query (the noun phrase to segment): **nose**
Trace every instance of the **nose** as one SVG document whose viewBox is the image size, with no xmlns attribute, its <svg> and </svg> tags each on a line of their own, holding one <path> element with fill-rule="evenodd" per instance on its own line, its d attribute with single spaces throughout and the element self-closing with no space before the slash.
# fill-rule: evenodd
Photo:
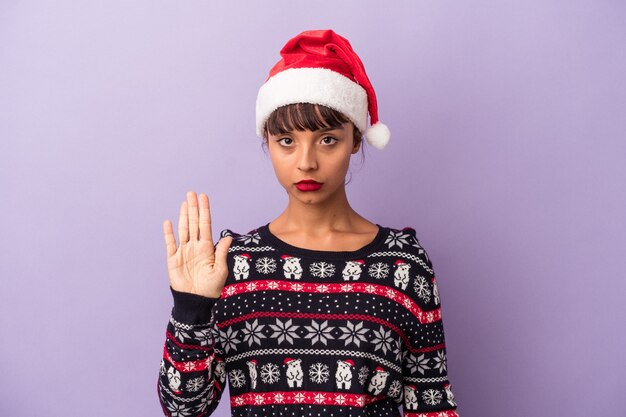
<svg viewBox="0 0 626 417">
<path fill-rule="evenodd" d="M 301 147 L 298 162 L 298 169 L 302 171 L 307 171 L 317 169 L 317 164 L 316 151 L 314 146 L 309 145 L 305 145 Z"/>
</svg>

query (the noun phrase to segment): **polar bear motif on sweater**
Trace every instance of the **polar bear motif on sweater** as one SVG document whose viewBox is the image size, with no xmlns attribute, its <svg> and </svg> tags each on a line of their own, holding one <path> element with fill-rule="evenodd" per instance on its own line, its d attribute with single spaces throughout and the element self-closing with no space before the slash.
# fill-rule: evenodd
<svg viewBox="0 0 626 417">
<path fill-rule="evenodd" d="M 283 271 L 285 278 L 290 279 L 301 279 L 302 273 L 302 268 L 300 262 L 300 258 L 287 255 L 282 255 L 281 258 L 283 261 Z"/>
<path fill-rule="evenodd" d="M 407 263 L 400 259 L 398 259 L 394 265 L 394 285 L 402 289 L 402 290 L 406 290 L 406 288 L 409 282 L 409 272 L 411 265 Z"/>
<path fill-rule="evenodd" d="M 439 292 L 437 284 L 435 277 L 432 278 L 433 293 L 434 301 L 435 305 L 440 305 L 440 301 Z"/>
<path fill-rule="evenodd" d="M 215 376 L 217 377 L 220 384 L 222 386 L 224 385 L 226 376 L 225 369 L 225 364 L 224 360 L 220 357 L 216 357 L 215 360 L 216 363 L 214 371 Z"/>
<path fill-rule="evenodd" d="M 404 405 L 407 410 L 412 411 L 417 410 L 418 404 L 418 400 L 416 387 L 412 385 L 404 385 Z"/>
<path fill-rule="evenodd" d="M 335 375 L 336 385 L 338 389 L 350 389 L 353 375 L 354 361 L 347 359 L 349 360 L 337 360 L 337 367 Z"/>
<path fill-rule="evenodd" d="M 169 385 L 172 390 L 177 394 L 181 394 L 183 392 L 180 390 L 181 380 L 181 376 L 180 372 L 173 367 L 169 367 L 167 371 L 167 376 Z"/>
<path fill-rule="evenodd" d="M 166 375 L 167 371 L 165 364 L 165 361 L 162 357 L 160 364 L 160 375 Z"/>
<path fill-rule="evenodd" d="M 355 281 L 359 279 L 362 272 L 362 268 L 365 263 L 363 260 L 358 260 L 354 261 L 346 261 L 346 264 L 342 271 L 342 274 L 344 281 L 348 281 L 352 280 Z"/>
<path fill-rule="evenodd" d="M 447 401 L 451 406 L 457 406 L 456 402 L 454 400 L 454 395 L 451 389 L 451 386 L 448 382 L 444 387 L 446 393 Z"/>
<path fill-rule="evenodd" d="M 373 396 L 379 395 L 383 390 L 386 384 L 388 376 L 389 376 L 389 372 L 384 370 L 382 367 L 376 367 L 374 373 L 371 378 L 369 383 L 368 390 Z"/>
<path fill-rule="evenodd" d="M 249 374 L 251 382 L 251 388 L 255 390 L 257 383 L 257 375 L 258 377 L 257 368 L 257 362 L 255 359 L 251 359 L 253 360 L 246 361 L 247 367 L 248 365 Z"/>
<path fill-rule="evenodd" d="M 249 260 L 250 262 L 250 255 L 246 253 L 239 255 L 234 255 L 234 260 L 233 273 L 236 279 L 234 280 L 247 279 L 249 275 L 250 265 Z"/>
<path fill-rule="evenodd" d="M 284 362 L 284 366 L 286 366 L 286 373 L 288 385 L 291 388 L 298 387 L 302 387 L 303 377 L 303 373 L 301 365 L 302 359 L 285 358 Z"/>
</svg>

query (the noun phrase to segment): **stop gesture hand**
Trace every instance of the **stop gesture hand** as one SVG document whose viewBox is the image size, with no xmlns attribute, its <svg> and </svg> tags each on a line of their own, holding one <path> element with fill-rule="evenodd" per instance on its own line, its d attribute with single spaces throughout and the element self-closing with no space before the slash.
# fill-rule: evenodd
<svg viewBox="0 0 626 417">
<path fill-rule="evenodd" d="M 228 248 L 232 242 L 232 236 L 223 237 L 215 247 L 212 239 L 211 220 L 208 196 L 204 194 L 199 194 L 199 202 L 195 192 L 189 191 L 186 196 L 186 200 L 181 204 L 178 228 L 179 246 L 177 246 L 171 221 L 167 220 L 163 223 L 163 228 L 166 247 L 168 272 L 171 287 L 177 291 L 191 293 L 207 297 L 219 298 L 228 274 L 227 257 Z"/>
</svg>

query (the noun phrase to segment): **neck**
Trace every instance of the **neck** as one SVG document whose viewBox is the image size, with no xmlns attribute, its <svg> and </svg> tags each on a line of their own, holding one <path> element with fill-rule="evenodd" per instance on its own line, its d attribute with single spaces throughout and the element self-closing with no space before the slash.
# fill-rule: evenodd
<svg viewBox="0 0 626 417">
<path fill-rule="evenodd" d="M 353 210 L 348 201 L 344 187 L 343 187 L 334 195 L 323 201 L 318 203 L 308 203 L 289 194 L 289 203 L 287 207 L 272 223 L 279 229 L 286 231 L 292 231 L 296 230 L 311 236 L 318 236 L 326 233 L 329 231 L 348 231 L 353 230 L 356 223 L 363 218 Z"/>
</svg>

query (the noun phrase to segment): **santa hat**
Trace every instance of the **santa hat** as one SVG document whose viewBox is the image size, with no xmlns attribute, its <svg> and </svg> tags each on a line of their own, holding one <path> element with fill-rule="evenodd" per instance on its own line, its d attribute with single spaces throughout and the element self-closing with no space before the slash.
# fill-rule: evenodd
<svg viewBox="0 0 626 417">
<path fill-rule="evenodd" d="M 256 102 L 256 134 L 262 138 L 265 124 L 270 114 L 279 107 L 294 103 L 310 103 L 323 105 L 334 109 L 346 115 L 365 136 L 368 143 L 378 149 L 384 149 L 390 138 L 389 128 L 378 120 L 378 110 L 375 92 L 366 74 L 364 66 L 347 39 L 337 34 L 332 29 L 305 31 L 289 40 L 280 51 L 281 58 L 270 71 L 269 76 L 259 90 Z M 369 111 L 371 127 L 366 126 Z"/>
</svg>

